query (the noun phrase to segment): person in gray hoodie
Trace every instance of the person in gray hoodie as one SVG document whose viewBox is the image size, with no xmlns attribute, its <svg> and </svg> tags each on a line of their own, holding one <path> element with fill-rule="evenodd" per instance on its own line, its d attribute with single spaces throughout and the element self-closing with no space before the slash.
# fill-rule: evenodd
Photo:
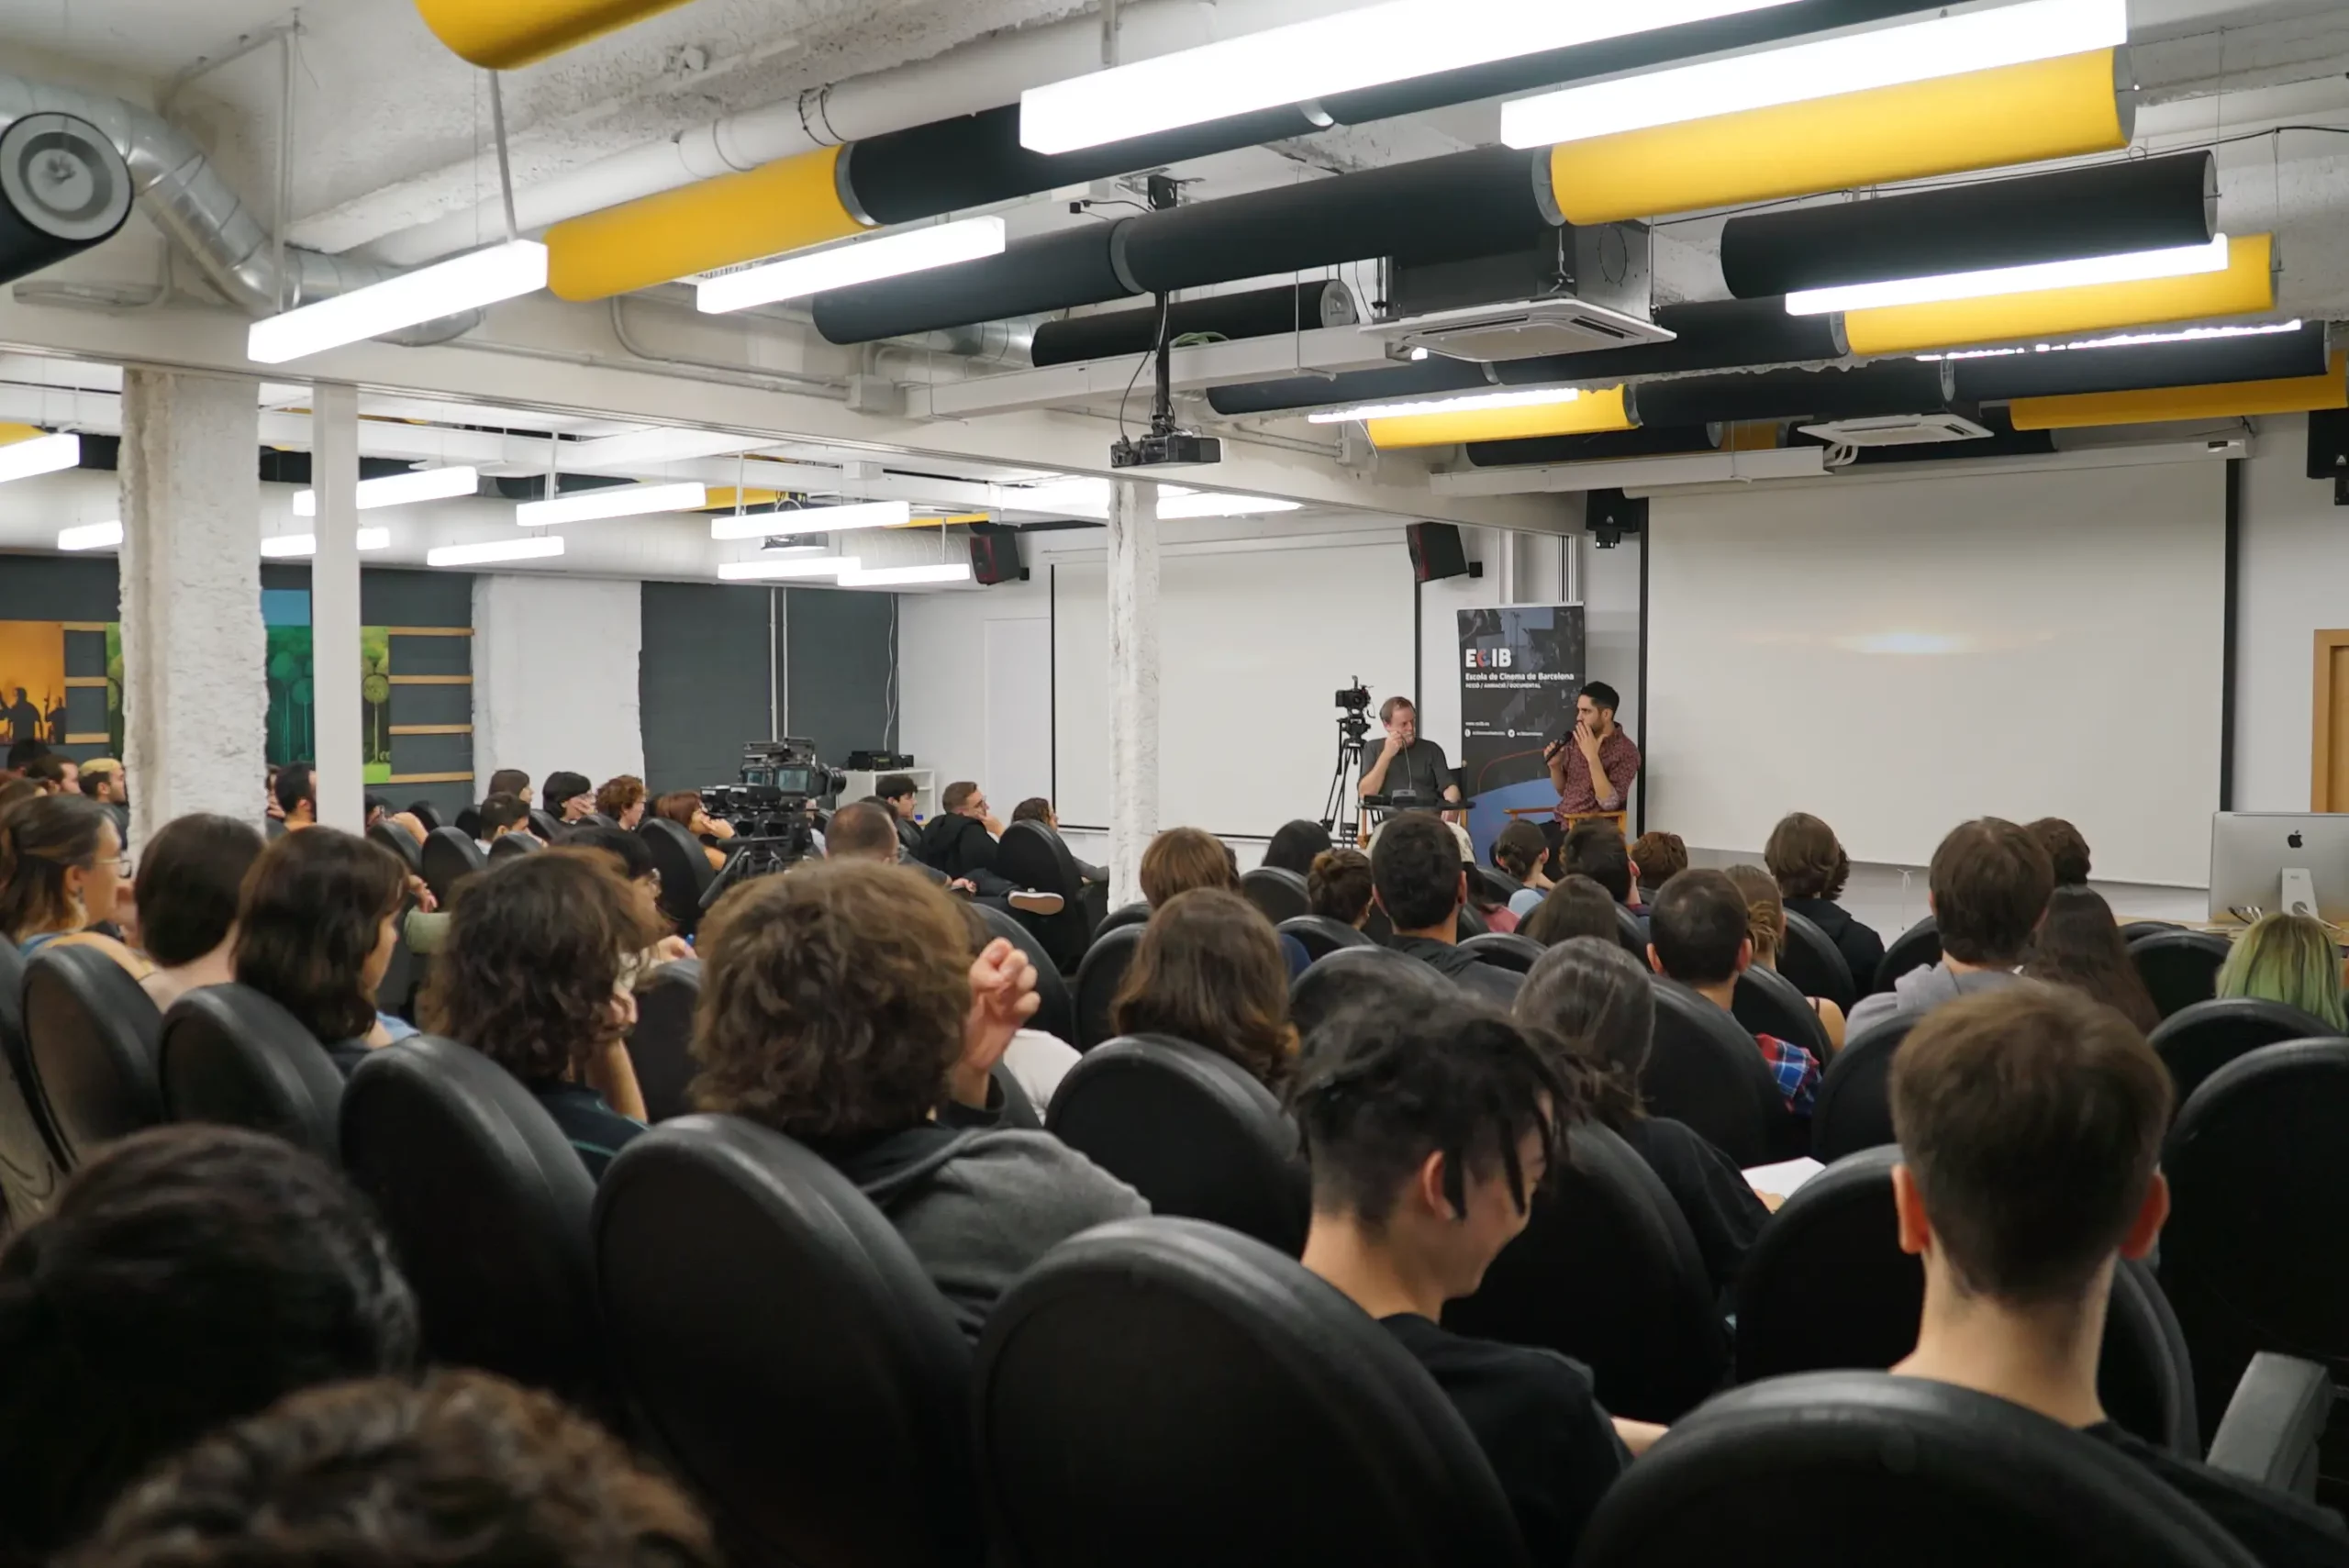
<svg viewBox="0 0 2349 1568">
<path fill-rule="evenodd" d="M 1954 828 L 1937 847 L 1929 869 L 1929 902 L 1938 928 L 1943 956 L 1938 964 L 1901 975 L 1890 992 L 1881 992 L 1860 1000 L 1848 1017 L 1846 1039 L 1856 1041 L 1872 1026 L 1900 1015 L 1923 1015 L 1944 1002 L 2014 984 L 2023 957 L 2054 889 L 2054 873 L 2048 851 L 2030 830 L 2010 821 L 1985 817 Z"/>
<path fill-rule="evenodd" d="M 996 1063 L 1037 1005 L 1034 967 L 1015 945 L 998 938 L 974 955 L 967 926 L 948 894 L 903 866 L 829 860 L 747 884 L 721 900 L 701 927 L 704 990 L 694 1042 L 696 1108 L 751 1119 L 807 1145 L 846 1174 L 891 1220 L 941 1292 L 965 1336 L 975 1340 L 998 1297 L 1052 1246 L 1095 1225 L 1149 1213 L 1141 1196 L 1047 1132 L 1008 1126 L 991 1093 Z"/>
</svg>

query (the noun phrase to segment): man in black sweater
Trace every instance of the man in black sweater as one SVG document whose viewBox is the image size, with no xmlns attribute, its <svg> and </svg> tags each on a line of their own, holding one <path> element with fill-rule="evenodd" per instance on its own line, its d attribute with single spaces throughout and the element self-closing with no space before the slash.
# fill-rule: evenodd
<svg viewBox="0 0 2349 1568">
<path fill-rule="evenodd" d="M 963 780 L 949 784 L 941 798 L 942 811 L 924 827 L 915 859 L 946 876 L 956 891 L 1000 901 L 1008 907 L 1037 915 L 1058 914 L 1065 905 L 1061 895 L 1022 889 L 996 871 L 996 856 L 1002 826 L 995 817 L 978 784 Z"/>
</svg>

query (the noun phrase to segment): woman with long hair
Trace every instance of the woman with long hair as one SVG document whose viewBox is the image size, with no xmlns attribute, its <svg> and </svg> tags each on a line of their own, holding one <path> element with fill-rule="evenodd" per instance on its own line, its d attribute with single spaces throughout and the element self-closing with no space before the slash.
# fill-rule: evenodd
<svg viewBox="0 0 2349 1568">
<path fill-rule="evenodd" d="M 103 805 L 83 795 L 58 794 L 26 797 L 0 814 L 0 931 L 27 959 L 50 945 L 87 945 L 102 950 L 134 975 L 144 978 L 151 967 L 105 928 L 117 918 L 124 871 L 122 842 L 114 817 Z"/>
<path fill-rule="evenodd" d="M 356 836 L 326 828 L 313 828 L 278 839 L 260 856 L 246 877 L 236 919 L 235 979 L 273 998 L 315 1037 L 347 1074 L 372 1050 L 417 1032 L 413 1026 L 378 1011 L 375 996 L 398 944 L 398 921 L 407 887 L 406 869 L 392 852 Z"/>
<path fill-rule="evenodd" d="M 1288 1079 L 1298 1038 L 1288 1016 L 1288 975 L 1276 933 L 1260 911 L 1241 895 L 1215 889 L 1199 889 L 1176 895 L 1153 913 L 1112 1009 L 1114 1027 L 1122 1034 L 1165 1034 L 1212 1050 L 1230 1059 L 1277 1094 Z"/>
<path fill-rule="evenodd" d="M 2054 891 L 2022 971 L 2025 976 L 2071 987 L 2120 1010 L 2142 1031 L 2150 1033 L 2161 1017 L 2130 955 L 2127 944 L 2105 899 L 2084 885 L 2060 885 Z M 2339 989 L 2336 961 L 2334 992 L 2337 999 Z"/>
<path fill-rule="evenodd" d="M 696 838 L 712 870 L 723 869 L 727 857 L 723 851 L 716 847 L 718 841 L 732 838 L 735 834 L 730 824 L 708 817 L 699 794 L 690 789 L 664 794 L 652 806 L 653 814 L 677 823 Z"/>
<path fill-rule="evenodd" d="M 2216 993 L 2220 997 L 2248 996 L 2287 1003 L 2321 1020 L 2336 1033 L 2349 1031 L 2349 1008 L 2343 1006 L 2342 957 L 2332 929 L 2311 917 L 2279 914 L 2265 916 L 2237 939 L 2218 977 Z"/>
<path fill-rule="evenodd" d="M 1748 935 L 1753 945 L 1753 962 L 1756 966 L 1776 972 L 1779 955 L 1785 947 L 1787 928 L 1785 908 L 1776 879 L 1762 868 L 1750 865 L 1733 865 L 1725 873 L 1745 899 L 1748 906 Z M 1845 1036 L 1845 1018 L 1839 1005 L 1828 998 L 1809 997 L 1805 998 L 1818 1015 L 1831 1051 L 1842 1049 Z"/>
<path fill-rule="evenodd" d="M 1885 949 L 1879 934 L 1853 917 L 1838 901 L 1850 875 L 1851 863 L 1832 828 L 1816 816 L 1797 811 L 1782 818 L 1772 830 L 1765 849 L 1765 864 L 1779 886 L 1785 907 L 1814 922 L 1838 948 L 1851 972 L 1857 995 L 1869 995 Z"/>
</svg>

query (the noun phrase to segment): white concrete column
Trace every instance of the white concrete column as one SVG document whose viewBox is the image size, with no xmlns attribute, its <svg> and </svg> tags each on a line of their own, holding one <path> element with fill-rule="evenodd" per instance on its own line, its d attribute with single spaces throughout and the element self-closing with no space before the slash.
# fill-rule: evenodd
<svg viewBox="0 0 2349 1568">
<path fill-rule="evenodd" d="M 132 844 L 146 844 L 164 823 L 193 811 L 219 813 L 260 825 L 263 812 L 267 690 L 259 573 L 258 386 L 253 381 L 129 369 L 123 375 L 119 479 L 124 539 L 120 560 L 126 763 L 133 794 Z"/>
<path fill-rule="evenodd" d="M 1138 871 L 1142 852 L 1159 828 L 1160 662 L 1159 625 L 1160 562 L 1156 483 L 1121 479 L 1113 484 L 1108 527 L 1108 560 L 1111 811 L 1110 834 L 1111 904 L 1117 906 L 1141 898 Z"/>
<path fill-rule="evenodd" d="M 360 570 L 356 541 L 359 468 L 356 442 L 357 396 L 354 386 L 320 384 L 314 387 L 312 486 L 317 497 L 317 550 L 312 562 L 311 606 L 318 822 L 355 833 L 364 828 Z"/>
</svg>

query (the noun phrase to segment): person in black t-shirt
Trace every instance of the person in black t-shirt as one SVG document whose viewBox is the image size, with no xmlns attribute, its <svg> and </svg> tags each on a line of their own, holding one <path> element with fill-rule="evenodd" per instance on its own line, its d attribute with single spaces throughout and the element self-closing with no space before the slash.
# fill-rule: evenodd
<svg viewBox="0 0 2349 1568">
<path fill-rule="evenodd" d="M 1458 948 L 1458 912 L 1466 898 L 1466 876 L 1457 838 L 1450 827 L 1431 814 L 1413 812 L 1397 815 L 1380 828 L 1370 855 L 1375 905 L 1388 915 L 1394 932 L 1386 946 L 1426 962 L 1448 976 L 1457 977 L 1479 964 L 1475 954 Z"/>
<path fill-rule="evenodd" d="M 1378 1319 L 1448 1395 L 1488 1459 L 1536 1563 L 1566 1564 L 1599 1497 L 1628 1461 L 1626 1440 L 1642 1449 L 1661 1429 L 1611 1421 L 1596 1400 L 1588 1370 L 1552 1351 L 1470 1340 L 1437 1325 L 1445 1302 L 1474 1294 L 1494 1257 L 1526 1226 L 1531 1192 L 1562 1146 L 1563 1123 L 1575 1109 L 1553 1054 L 1513 1022 L 1463 999 L 1425 998 L 1406 1002 L 1389 994 L 1344 1006 L 1314 1031 L 1291 1091 L 1312 1173 L 1313 1215 L 1303 1263 Z"/>
<path fill-rule="evenodd" d="M 2123 1452 L 2201 1508 L 2268 1568 L 2349 1564 L 2349 1533 L 2333 1512 L 2156 1449 L 2114 1426 L 2097 1398 L 2098 1368 L 2115 1258 L 2143 1258 L 2152 1250 L 2169 1208 L 2167 1184 L 2155 1166 L 2173 1106 L 2169 1075 L 2144 1039 L 2119 1012 L 2070 990 L 2030 982 L 1939 1006 L 1914 1029 L 1894 1061 L 1889 1096 L 1903 1162 L 1893 1173 L 1901 1247 L 1922 1257 L 1927 1288 L 1916 1350 L 1893 1372 L 1961 1385 L 2026 1407 Z"/>
</svg>

